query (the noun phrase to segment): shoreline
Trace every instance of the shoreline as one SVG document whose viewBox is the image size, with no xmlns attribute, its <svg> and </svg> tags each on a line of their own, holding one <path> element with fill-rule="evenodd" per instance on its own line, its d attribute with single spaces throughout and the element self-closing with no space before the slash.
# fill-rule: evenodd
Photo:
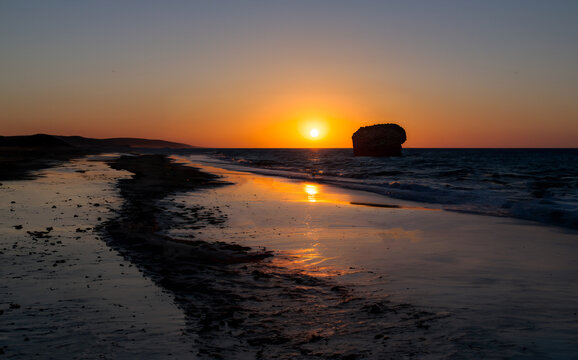
<svg viewBox="0 0 578 360">
<path fill-rule="evenodd" d="M 245 171 L 260 175 L 299 179 L 356 190 L 366 191 L 403 201 L 413 201 L 434 208 L 477 215 L 485 215 L 534 221 L 539 224 L 577 230 L 578 224 L 575 192 L 572 187 L 574 171 L 570 165 L 578 152 L 568 150 L 556 152 L 558 157 L 552 157 L 552 152 L 536 149 L 536 172 L 530 171 L 522 165 L 532 157 L 528 155 L 517 160 L 517 156 L 507 149 L 495 149 L 497 153 L 492 155 L 492 151 L 486 150 L 476 156 L 464 149 L 438 149 L 440 153 L 424 149 L 414 149 L 405 156 L 382 161 L 377 158 L 353 157 L 341 149 L 299 150 L 299 152 L 279 151 L 276 156 L 257 149 L 221 149 L 216 153 L 229 161 L 213 159 L 205 163 L 232 170 Z M 555 172 L 568 181 L 553 181 L 556 175 L 549 176 Z M 446 162 L 451 157 L 458 167 L 453 170 L 454 164 Z M 336 158 L 344 166 L 333 163 Z M 505 152 L 501 161 L 498 152 Z M 418 171 L 424 165 L 424 172 Z M 438 167 L 445 170 L 435 171 Z M 553 166 L 559 162 L 560 167 Z"/>
<path fill-rule="evenodd" d="M 188 331 L 194 334 L 199 345 L 197 356 L 211 358 L 273 357 L 282 359 L 301 358 L 378 358 L 384 354 L 399 356 L 431 352 L 421 346 L 418 339 L 406 339 L 405 327 L 415 323 L 412 333 L 426 330 L 435 322 L 448 316 L 421 310 L 411 305 L 392 302 L 388 297 L 360 298 L 354 289 L 339 284 L 331 280 L 309 275 L 302 271 L 284 267 L 268 260 L 275 256 L 271 251 L 259 250 L 229 242 L 192 239 L 180 239 L 164 235 L 158 236 L 161 228 L 154 216 L 162 210 L 155 202 L 170 194 L 181 191 L 208 189 L 227 184 L 216 181 L 216 177 L 170 161 L 161 157 L 140 156 L 136 157 L 122 157 L 110 163 L 113 168 L 127 170 L 137 174 L 133 179 L 121 180 L 119 186 L 125 200 L 120 219 L 113 219 L 104 226 L 112 239 L 107 243 L 128 258 L 159 286 L 171 292 L 188 319 Z M 226 219 L 219 219 L 219 209 L 179 207 L 180 217 L 197 229 L 217 225 Z M 332 323 L 345 316 L 358 319 L 363 325 L 359 327 L 335 329 Z M 387 323 L 396 318 L 400 325 L 388 325 L 391 331 L 387 334 L 382 333 L 383 317 L 387 314 Z M 171 178 L 161 175 L 170 168 Z M 188 174 L 183 177 L 177 175 L 181 170 Z M 388 351 L 382 350 L 387 343 Z"/>
<path fill-rule="evenodd" d="M 72 325 L 83 327 L 85 334 L 117 334 L 114 348 L 95 351 L 93 355 L 111 356 L 121 350 L 125 358 L 135 357 L 150 347 L 149 358 L 250 359 L 347 359 L 487 357 L 503 356 L 537 358 L 571 353 L 578 345 L 564 340 L 577 332 L 571 312 L 564 319 L 558 310 L 541 308 L 555 300 L 562 311 L 572 311 L 571 300 L 577 295 L 563 284 L 571 284 L 577 269 L 563 267 L 572 256 L 572 235 L 556 234 L 550 251 L 543 251 L 543 237 L 553 234 L 547 229 L 440 211 L 428 211 L 399 200 L 387 200 L 388 207 L 364 206 L 375 203 L 375 195 L 322 185 L 314 188 L 304 182 L 208 168 L 193 169 L 190 162 L 178 162 L 163 155 L 140 155 L 75 161 L 40 172 L 42 176 L 34 180 L 11 181 L 0 186 L 0 192 L 25 196 L 7 209 L 5 222 L 0 221 L 5 237 L 0 259 L 9 273 L 0 319 L 9 319 L 22 329 L 0 339 L 0 347 L 9 358 L 20 359 L 19 349 L 67 349 L 85 342 L 88 349 L 103 345 L 88 338 L 44 336 L 41 331 L 59 332 L 36 324 L 38 304 L 11 294 L 53 291 L 43 286 L 60 286 L 60 302 L 48 297 L 43 305 L 64 330 Z M 88 308 L 100 308 L 109 303 L 123 303 L 113 317 L 132 315 L 147 320 L 142 337 L 130 329 L 119 331 L 110 321 L 93 322 L 88 315 L 65 315 L 79 301 Z M 532 326 L 541 335 L 541 317 L 555 316 L 547 325 L 559 327 L 558 339 L 541 336 L 523 340 Z M 503 307 L 514 310 L 506 315 L 479 303 L 504 295 L 503 301 L 520 301 Z M 52 265 L 32 273 L 27 261 L 47 261 Z M 51 255 L 28 250 L 41 243 L 58 251 Z M 95 285 L 112 287 L 101 300 L 93 293 Z M 482 232 L 490 225 L 496 241 L 488 243 Z M 523 262 L 532 260 L 539 271 L 529 273 Z M 541 284 L 544 270 L 553 272 L 548 284 Z M 41 284 L 36 277 L 53 277 L 54 284 Z M 512 246 L 522 258 L 508 266 L 512 258 Z M 545 260 L 555 255 L 561 266 L 557 268 Z M 520 295 L 515 297 L 500 289 L 510 287 Z M 147 343 L 140 350 L 130 346 L 135 341 Z M 29 217 L 18 231 L 16 219 Z M 456 308 L 463 300 L 474 301 L 465 308 Z M 566 291 L 566 302 L 552 298 Z M 171 323 L 165 324 L 161 313 L 170 314 Z M 101 282 L 96 274 L 110 274 Z M 556 255 L 564 247 L 568 249 L 564 256 Z M 156 301 L 150 292 L 163 294 Z M 94 249 L 94 253 L 83 254 L 83 249 Z M 34 192 L 43 186 L 47 194 Z M 522 242 L 516 239 L 520 235 L 529 237 Z M 139 298 L 130 293 L 149 293 Z M 103 261 L 105 248 L 110 259 Z M 497 258 L 491 251 L 503 251 Z M 135 320 L 123 320 L 126 327 Z M 120 296 L 123 300 L 104 300 Z"/>
<path fill-rule="evenodd" d="M 489 344 L 501 343 L 519 356 L 541 358 L 551 356 L 564 357 L 578 350 L 576 317 L 578 292 L 573 286 L 573 278 L 578 275 L 576 248 L 578 233 L 567 229 L 542 225 L 529 221 L 427 209 L 418 203 L 396 200 L 370 193 L 293 179 L 273 177 L 221 169 L 203 165 L 192 159 L 182 161 L 222 176 L 237 186 L 209 190 L 175 197 L 178 203 L 225 207 L 230 227 L 203 230 L 202 235 L 208 240 L 223 237 L 233 239 L 243 245 L 276 249 L 277 256 L 272 261 L 283 259 L 282 265 L 316 274 L 339 274 L 334 279 L 349 284 L 357 291 L 391 294 L 393 298 L 432 310 L 452 313 L 444 324 L 466 335 L 462 340 L 476 348 L 487 342 L 486 357 L 500 353 Z M 396 206 L 377 207 L 359 206 L 351 203 L 387 204 Z M 171 233 L 182 235 L 195 234 L 195 230 L 179 230 Z M 437 336 L 448 336 L 451 331 Z M 353 274 L 347 273 L 353 267 Z"/>
<path fill-rule="evenodd" d="M 192 241 L 185 241 L 157 235 L 160 228 L 156 217 L 162 210 L 156 205 L 158 201 L 173 193 L 196 191 L 204 188 L 231 185 L 219 180 L 217 176 L 175 163 L 162 155 L 150 155 L 128 156 L 124 155 L 116 159 L 109 161 L 107 165 L 116 170 L 124 170 L 135 174 L 129 179 L 121 179 L 117 185 L 124 200 L 120 213 L 120 217 L 109 221 L 104 224 L 104 229 L 113 239 L 112 245 L 118 245 L 119 249 L 127 251 L 128 257 L 132 256 L 132 251 L 149 250 L 153 253 L 162 252 L 167 256 L 178 259 L 194 259 L 198 261 L 231 263 L 248 261 L 256 261 L 271 255 L 267 253 L 249 253 L 247 248 L 236 246 L 223 242 L 207 243 L 200 240 Z M 206 220 L 212 224 L 220 221 L 216 214 L 209 214 Z M 211 253 L 220 252 L 217 257 L 211 259 Z"/>
</svg>

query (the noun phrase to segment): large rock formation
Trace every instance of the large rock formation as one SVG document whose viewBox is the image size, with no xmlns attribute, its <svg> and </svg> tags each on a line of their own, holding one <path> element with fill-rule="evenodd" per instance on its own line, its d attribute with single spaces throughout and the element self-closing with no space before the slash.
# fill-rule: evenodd
<svg viewBox="0 0 578 360">
<path fill-rule="evenodd" d="M 401 146 L 406 140 L 406 134 L 404 129 L 400 126 L 396 124 L 378 124 L 376 125 L 368 126 L 359 128 L 352 136 L 354 155 L 357 156 L 401 156 Z"/>
</svg>

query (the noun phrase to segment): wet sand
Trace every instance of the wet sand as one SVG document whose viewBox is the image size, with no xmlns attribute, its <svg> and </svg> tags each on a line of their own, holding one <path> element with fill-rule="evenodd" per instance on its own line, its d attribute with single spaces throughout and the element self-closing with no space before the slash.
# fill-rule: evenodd
<svg viewBox="0 0 578 360">
<path fill-rule="evenodd" d="M 191 350 L 191 339 L 185 331 L 186 322 L 181 310 L 175 305 L 172 297 L 146 277 L 132 264 L 106 245 L 99 224 L 116 216 L 123 202 L 115 187 L 116 180 L 131 176 L 126 172 L 113 171 L 103 162 L 108 157 L 95 157 L 75 161 L 33 173 L 35 180 L 3 181 L 0 190 L 2 205 L 0 209 L 0 273 L 2 280 L 0 287 L 0 359 L 131 359 L 142 358 L 163 359 L 167 358 L 186 359 Z"/>
<path fill-rule="evenodd" d="M 391 294 L 390 299 L 426 308 L 431 312 L 452 314 L 444 322 L 447 332 L 437 333 L 439 337 L 459 338 L 470 347 L 479 350 L 478 356 L 498 357 L 512 351 L 510 355 L 534 358 L 572 358 L 578 349 L 578 289 L 573 285 L 578 273 L 578 232 L 511 219 L 441 211 L 434 206 L 397 200 L 369 193 L 343 189 L 317 183 L 271 177 L 220 169 L 205 165 L 205 170 L 221 175 L 236 186 L 185 194 L 174 199 L 181 204 L 196 204 L 207 207 L 221 206 L 229 220 L 227 227 L 190 230 L 177 226 L 168 234 L 182 236 L 198 234 L 207 240 L 227 238 L 246 246 L 276 249 L 276 255 L 270 262 L 305 273 L 328 278 L 356 291 L 357 296 L 365 297 L 369 294 Z"/>
<path fill-rule="evenodd" d="M 203 167 L 201 172 L 172 163 L 157 155 L 116 159 L 104 157 L 78 160 L 41 172 L 44 176 L 34 180 L 3 182 L 0 259 L 3 280 L 0 298 L 0 346 L 3 357 L 17 359 L 81 358 L 272 359 L 531 358 L 571 358 L 578 348 L 577 296 L 573 281 L 578 273 L 577 234 L 516 221 L 445 212 L 415 203 L 410 203 L 324 185 Z"/>
</svg>

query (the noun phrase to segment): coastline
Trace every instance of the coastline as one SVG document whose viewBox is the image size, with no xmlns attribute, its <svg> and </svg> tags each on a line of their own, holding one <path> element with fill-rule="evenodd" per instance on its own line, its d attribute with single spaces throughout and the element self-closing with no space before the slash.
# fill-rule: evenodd
<svg viewBox="0 0 578 360">
<path fill-rule="evenodd" d="M 209 175 L 158 156 L 135 157 L 122 157 L 111 162 L 111 166 L 136 173 L 133 179 L 121 180 L 119 187 L 125 200 L 120 219 L 114 219 L 104 226 L 111 237 L 108 244 L 128 258 L 159 286 L 173 294 L 177 303 L 184 311 L 188 323 L 187 331 L 195 335 L 199 358 L 278 358 L 282 359 L 303 358 L 379 358 L 383 355 L 396 356 L 432 352 L 420 343 L 419 338 L 408 339 L 405 327 L 415 325 L 411 333 L 423 331 L 448 315 L 427 312 L 408 304 L 394 303 L 386 296 L 359 297 L 354 289 L 329 279 L 308 274 L 300 269 L 292 269 L 272 260 L 274 252 L 222 241 L 204 241 L 189 237 L 183 238 L 161 235 L 165 222 L 159 223 L 155 217 L 164 212 L 197 230 L 218 226 L 225 222 L 218 207 L 173 205 L 180 211 L 169 211 L 156 203 L 167 195 L 178 196 L 174 191 L 211 189 L 228 184 L 217 181 L 214 175 Z M 338 325 L 348 319 L 357 319 L 358 324 Z M 385 335 L 383 328 L 386 313 L 389 332 Z M 164 177 L 169 167 L 172 176 Z M 398 321 L 400 325 L 390 325 L 390 321 Z"/>
<path fill-rule="evenodd" d="M 50 275 L 60 287 L 74 290 L 61 292 L 60 301 L 48 298 L 43 308 L 56 309 L 71 300 L 89 308 L 112 302 L 96 296 L 86 285 L 111 283 L 109 297 L 120 296 L 125 303 L 114 316 L 134 315 L 149 323 L 141 328 L 149 335 L 139 338 L 128 330 L 118 333 L 109 321 L 100 321 L 98 330 L 84 323 L 85 333 L 117 333 L 117 340 L 88 341 L 87 348 L 102 346 L 103 341 L 115 342 L 115 347 L 102 349 L 100 355 L 124 354 L 124 358 L 136 358 L 148 348 L 150 358 L 198 358 L 251 359 L 256 358 L 345 359 L 490 357 L 499 356 L 538 358 L 572 353 L 578 346 L 569 339 L 577 331 L 571 301 L 577 296 L 569 287 L 577 268 L 559 266 L 558 271 L 549 261 L 555 254 L 561 265 L 572 261 L 572 233 L 567 239 L 556 233 L 552 252 L 544 252 L 544 237 L 554 233 L 514 221 L 428 210 L 415 204 L 354 191 L 296 181 L 203 167 L 198 172 L 180 157 L 178 163 L 163 156 L 149 155 L 76 161 L 45 172 L 40 180 L 4 183 L 0 189 L 6 193 L 26 193 L 40 181 L 60 188 L 62 203 L 29 197 L 9 206 L 22 218 L 28 216 L 33 221 L 35 209 L 46 208 L 54 217 L 40 219 L 16 230 L 14 221 L 1 224 L 6 235 L 2 257 L 3 269 L 11 268 L 10 294 L 51 291 L 33 279 Z M 9 344 L 1 350 L 10 358 L 25 358 L 22 348 L 75 348 L 81 338 L 66 339 L 39 334 L 36 338 L 19 330 L 3 338 Z M 13 319 L 16 327 L 21 320 L 33 328 L 36 315 L 30 313 L 40 305 L 14 295 L 3 298 L 3 319 Z M 52 259 L 49 254 L 26 254 L 43 241 L 62 255 L 48 266 L 33 272 L 26 261 Z M 77 185 L 90 179 L 104 181 L 98 187 L 83 186 L 84 203 L 70 203 L 70 210 L 60 210 L 66 191 L 79 191 Z M 542 308 L 547 301 L 556 301 L 568 315 L 543 324 L 559 326 L 550 339 L 543 336 L 542 318 L 562 313 Z M 65 253 L 68 248 L 78 252 L 88 246 L 101 256 L 105 248 L 115 258 L 107 262 Z M 77 270 L 92 264 L 98 272 L 109 273 L 105 282 Z M 81 322 L 78 315 L 53 312 L 61 325 Z M 529 273 L 521 260 L 506 264 L 516 252 L 541 270 Z M 138 299 L 130 293 L 152 290 L 160 300 Z M 491 304 L 492 298 L 504 296 L 502 310 Z M 494 242 L 488 243 L 483 234 L 492 225 Z M 305 231 L 303 220 L 290 218 L 310 214 Z M 499 289 L 511 289 L 520 296 L 513 297 Z M 139 351 L 132 340 L 148 344 Z M 160 314 L 169 314 L 172 320 L 168 325 Z M 549 278 L 538 293 L 533 288 Z M 105 162 L 122 172 L 106 170 Z M 116 186 L 99 196 L 104 186 Z M 485 325 L 483 315 L 494 312 Z M 556 297 L 564 293 L 567 298 L 563 303 Z M 64 263 L 71 272 L 59 272 Z M 492 256 L 491 251 L 502 251 L 502 256 Z M 130 283 L 124 274 L 133 270 Z M 535 279 L 519 282 L 527 274 Z M 552 270 L 550 278 L 541 275 Z M 316 246 L 301 246 L 309 241 Z M 362 226 L 360 218 L 370 222 Z M 521 235 L 530 241 L 521 243 Z M 58 234 L 62 239 L 50 240 Z"/>
<path fill-rule="evenodd" d="M 298 358 L 380 358 L 387 343 L 390 356 L 431 352 L 412 335 L 408 340 L 405 328 L 414 324 L 435 323 L 438 315 L 422 311 L 410 305 L 390 302 L 387 297 L 359 299 L 353 291 L 338 284 L 267 263 L 272 253 L 228 242 L 182 241 L 155 236 L 155 212 L 167 210 L 153 206 L 156 200 L 168 192 L 215 185 L 215 177 L 172 164 L 168 167 L 187 176 L 167 177 L 165 156 L 158 157 L 161 171 L 150 171 L 150 156 L 131 157 L 138 162 L 123 167 L 144 165 L 149 175 L 143 179 L 126 172 L 110 170 L 106 163 L 118 163 L 114 155 L 76 160 L 34 173 L 34 179 L 3 182 L 0 190 L 12 198 L 0 224 L 3 234 L 0 260 L 3 278 L 1 304 L 0 348 L 3 356 L 10 359 L 95 358 L 205 359 Z M 182 209 L 192 211 L 185 217 L 204 226 L 219 224 L 219 217 L 200 208 Z M 133 222 L 132 207 L 137 207 L 137 220 L 145 212 L 144 222 Z M 382 325 L 386 318 L 394 323 L 386 335 Z M 357 324 L 343 325 L 343 319 L 357 318 Z M 198 183 L 191 185 L 189 175 L 199 175 Z M 159 251 L 158 240 L 164 245 Z"/>
<path fill-rule="evenodd" d="M 576 320 L 578 293 L 571 280 L 578 275 L 576 248 L 578 235 L 576 231 L 522 220 L 444 211 L 426 205 L 314 182 L 226 170 L 204 165 L 201 156 L 177 159 L 224 177 L 226 181 L 234 182 L 236 186 L 209 190 L 175 197 L 176 201 L 183 204 L 195 203 L 204 206 L 225 206 L 229 226 L 224 228 L 203 229 L 202 234 L 206 239 L 225 238 L 233 239 L 242 245 L 275 249 L 277 256 L 271 261 L 317 276 L 327 276 L 355 289 L 358 295 L 369 293 L 390 294 L 399 301 L 426 308 L 433 312 L 452 314 L 443 325 L 454 329 L 436 335 L 451 338 L 459 334 L 456 347 L 464 346 L 463 341 L 487 356 L 499 356 L 492 344 L 508 347 L 514 356 L 533 358 L 566 358 L 578 349 Z M 171 233 L 186 236 L 197 231 L 180 229 Z"/>
</svg>

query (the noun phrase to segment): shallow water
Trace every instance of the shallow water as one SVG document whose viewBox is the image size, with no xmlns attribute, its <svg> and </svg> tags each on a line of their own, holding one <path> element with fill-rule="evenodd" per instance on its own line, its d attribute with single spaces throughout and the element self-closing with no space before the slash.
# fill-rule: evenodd
<svg viewBox="0 0 578 360">
<path fill-rule="evenodd" d="M 448 332 L 438 332 L 435 336 L 461 336 L 471 339 L 491 357 L 500 352 L 492 346 L 499 343 L 518 348 L 520 357 L 541 358 L 571 358 L 578 350 L 578 290 L 573 284 L 578 275 L 578 233 L 518 220 L 441 211 L 430 205 L 402 201 L 366 192 L 349 190 L 305 181 L 263 176 L 203 166 L 207 171 L 220 174 L 236 185 L 175 196 L 173 201 L 187 206 L 193 204 L 219 209 L 227 219 L 226 225 L 192 229 L 176 226 L 168 234 L 183 238 L 190 236 L 208 241 L 215 240 L 235 241 L 243 245 L 273 249 L 278 253 L 273 263 L 314 276 L 327 277 L 360 291 L 361 296 L 390 295 L 397 300 L 428 308 L 435 312 L 452 314 L 444 322 Z"/>
</svg>

